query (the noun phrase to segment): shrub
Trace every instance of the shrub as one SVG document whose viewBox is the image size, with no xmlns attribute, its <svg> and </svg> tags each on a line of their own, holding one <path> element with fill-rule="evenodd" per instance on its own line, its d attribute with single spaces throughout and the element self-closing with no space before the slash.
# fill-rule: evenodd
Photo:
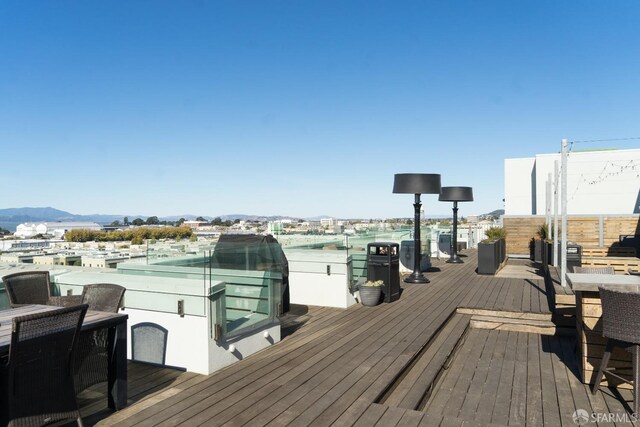
<svg viewBox="0 0 640 427">
<path fill-rule="evenodd" d="M 549 233 L 548 229 L 548 225 L 545 223 L 538 228 L 536 234 L 541 240 L 545 240 L 548 239 Z"/>
<path fill-rule="evenodd" d="M 363 286 L 370 287 L 379 287 L 384 285 L 384 281 L 380 280 L 375 280 L 377 281 L 366 281 L 363 285 Z"/>
<path fill-rule="evenodd" d="M 502 227 L 491 227 L 485 231 L 485 234 L 487 238 L 486 241 L 492 242 L 501 239 L 506 238 L 506 232 L 504 228 Z"/>
</svg>

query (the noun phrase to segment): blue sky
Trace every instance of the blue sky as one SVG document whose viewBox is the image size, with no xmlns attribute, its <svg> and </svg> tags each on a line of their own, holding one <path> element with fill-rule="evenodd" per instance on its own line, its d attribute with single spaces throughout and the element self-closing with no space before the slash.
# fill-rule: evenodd
<svg viewBox="0 0 640 427">
<path fill-rule="evenodd" d="M 636 1 L 339 1 L 55 1 L 0 1 L 0 207 L 50 206 L 80 214 L 202 215 L 247 214 L 382 218 L 412 215 L 412 196 L 391 194 L 394 173 L 441 173 L 443 185 L 473 185 L 476 202 L 461 205 L 461 215 L 485 213 L 503 207 L 503 159 L 559 151 L 561 139 L 584 140 L 640 136 L 639 113 L 640 75 L 640 3 Z M 450 203 L 439 203 L 436 195 L 425 195 L 422 200 L 427 214 L 450 214 Z M 637 148 L 640 140 L 583 146 Z"/>
</svg>

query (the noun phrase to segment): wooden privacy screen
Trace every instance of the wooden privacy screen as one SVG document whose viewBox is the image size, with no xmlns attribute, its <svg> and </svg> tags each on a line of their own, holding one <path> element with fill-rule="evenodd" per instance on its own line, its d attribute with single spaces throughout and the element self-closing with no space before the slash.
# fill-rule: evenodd
<svg viewBox="0 0 640 427">
<path fill-rule="evenodd" d="M 626 215 L 624 216 L 570 216 L 567 220 L 568 225 L 567 230 L 568 240 L 579 244 L 586 248 L 594 247 L 600 247 L 600 228 L 602 224 L 604 247 L 607 248 L 619 241 L 620 235 L 631 235 L 640 234 L 640 215 Z M 513 217 L 503 216 L 503 226 L 507 233 L 506 243 L 508 255 L 529 255 L 529 245 L 532 238 L 537 238 L 536 232 L 545 221 L 545 216 L 531 216 L 527 217 L 521 216 Z"/>
</svg>

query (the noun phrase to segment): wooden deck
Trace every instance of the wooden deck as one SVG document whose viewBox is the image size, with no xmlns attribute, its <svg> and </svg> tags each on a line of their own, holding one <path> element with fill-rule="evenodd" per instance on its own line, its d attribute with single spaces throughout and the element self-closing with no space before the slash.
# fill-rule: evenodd
<svg viewBox="0 0 640 427">
<path fill-rule="evenodd" d="M 237 425 L 337 425 L 489 425 L 539 425 L 546 420 L 570 421 L 574 410 L 601 411 L 624 410 L 615 398 L 599 392 L 593 400 L 575 376 L 570 340 L 513 331 L 491 331 L 467 328 L 474 312 L 482 314 L 508 312 L 512 315 L 551 319 L 550 303 L 552 299 L 543 279 L 484 276 L 476 275 L 476 252 L 467 250 L 464 264 L 458 265 L 434 262 L 434 271 L 427 274 L 432 283 L 421 285 L 403 284 L 404 290 L 399 301 L 374 307 L 354 306 L 346 310 L 295 306 L 283 330 L 285 337 L 280 343 L 210 376 L 181 373 L 167 374 L 167 383 L 151 387 L 144 383 L 156 377 L 151 370 L 138 374 L 138 365 L 131 372 L 130 392 L 132 404 L 120 412 L 108 414 L 99 402 L 83 406 L 86 424 L 106 426 Z M 465 313 L 457 312 L 460 307 L 468 309 Z M 131 393 L 137 387 L 143 392 Z"/>
</svg>

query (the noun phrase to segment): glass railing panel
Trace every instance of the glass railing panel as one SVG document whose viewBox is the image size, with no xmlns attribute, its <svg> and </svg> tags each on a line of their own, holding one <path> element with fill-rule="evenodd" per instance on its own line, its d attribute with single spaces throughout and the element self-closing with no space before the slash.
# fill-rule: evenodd
<svg viewBox="0 0 640 427">
<path fill-rule="evenodd" d="M 2 310 L 10 308 L 9 302 L 6 290 L 4 286 L 0 280 L 0 310 Z"/>
</svg>

